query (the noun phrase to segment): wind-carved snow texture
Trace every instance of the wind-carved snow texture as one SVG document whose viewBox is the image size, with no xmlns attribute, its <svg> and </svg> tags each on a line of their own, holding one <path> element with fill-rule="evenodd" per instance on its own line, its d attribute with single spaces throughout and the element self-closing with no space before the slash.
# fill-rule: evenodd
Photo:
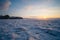
<svg viewBox="0 0 60 40">
<path fill-rule="evenodd" d="M 0 40 L 60 40 L 60 19 L 54 20 L 56 19 L 52 20 L 37 20 L 33 19 L 35 20 L 31 19 L 8 19 L 4 20 L 5 19 L 1 20 L 0 21 Z"/>
</svg>

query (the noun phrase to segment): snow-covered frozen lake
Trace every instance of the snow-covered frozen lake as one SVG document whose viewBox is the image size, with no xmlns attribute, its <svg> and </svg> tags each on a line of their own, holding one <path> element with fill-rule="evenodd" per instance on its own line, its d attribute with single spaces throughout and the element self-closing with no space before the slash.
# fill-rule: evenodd
<svg viewBox="0 0 60 40">
<path fill-rule="evenodd" d="M 0 19 L 0 40 L 60 40 L 60 19 L 46 20 L 42 20 L 28 19 Z"/>
</svg>

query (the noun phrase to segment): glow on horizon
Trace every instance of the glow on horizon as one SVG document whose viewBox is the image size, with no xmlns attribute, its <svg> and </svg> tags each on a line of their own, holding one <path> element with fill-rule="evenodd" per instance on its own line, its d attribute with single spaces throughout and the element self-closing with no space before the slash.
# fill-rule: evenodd
<svg viewBox="0 0 60 40">
<path fill-rule="evenodd" d="M 21 16 L 25 18 L 60 18 L 60 0 L 23 0 L 22 2 L 20 2 L 20 4 L 18 2 L 20 1 L 17 2 L 19 5 L 18 6 L 20 6 L 20 8 L 16 8 L 18 10 L 13 12 L 14 13 L 13 15 L 15 16 Z M 11 14 L 12 15 L 12 14 Z"/>
<path fill-rule="evenodd" d="M 60 18 L 60 15 L 59 17 L 60 13 L 60 9 L 58 8 L 50 7 L 52 8 L 46 7 L 34 6 L 30 5 L 25 7 L 21 10 L 22 15 L 23 14 L 26 13 L 23 17 L 28 18 Z"/>
</svg>

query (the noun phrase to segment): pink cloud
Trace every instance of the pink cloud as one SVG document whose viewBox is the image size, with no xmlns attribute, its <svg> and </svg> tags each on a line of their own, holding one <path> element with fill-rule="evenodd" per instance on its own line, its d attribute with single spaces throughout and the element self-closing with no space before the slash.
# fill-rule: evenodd
<svg viewBox="0 0 60 40">
<path fill-rule="evenodd" d="M 10 4 L 11 4 L 9 0 L 5 1 L 7 2 L 0 3 L 0 10 L 7 10 L 9 8 Z"/>
</svg>

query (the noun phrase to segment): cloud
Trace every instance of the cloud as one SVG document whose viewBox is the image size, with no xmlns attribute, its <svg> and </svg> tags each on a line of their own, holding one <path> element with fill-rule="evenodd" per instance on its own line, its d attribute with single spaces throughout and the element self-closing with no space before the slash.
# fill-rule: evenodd
<svg viewBox="0 0 60 40">
<path fill-rule="evenodd" d="M 9 8 L 10 4 L 11 4 L 9 0 L 0 0 L 0 10 L 7 10 Z"/>
</svg>

